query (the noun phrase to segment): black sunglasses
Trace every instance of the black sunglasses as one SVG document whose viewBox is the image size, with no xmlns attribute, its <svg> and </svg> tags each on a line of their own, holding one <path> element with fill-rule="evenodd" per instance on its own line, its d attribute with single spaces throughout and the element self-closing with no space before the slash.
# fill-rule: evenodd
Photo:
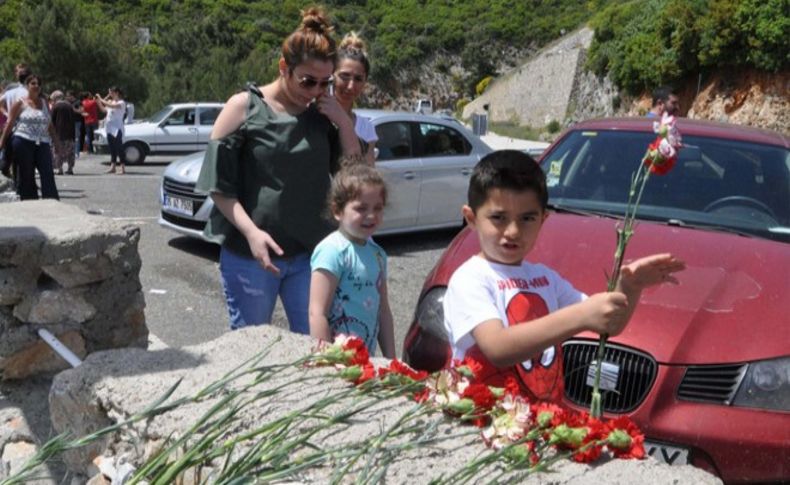
<svg viewBox="0 0 790 485">
<path fill-rule="evenodd" d="M 318 85 L 323 89 L 327 88 L 329 85 L 333 84 L 334 80 L 332 77 L 326 78 L 328 79 L 318 80 L 310 76 L 303 76 L 297 80 L 300 87 L 307 89 L 311 89 Z"/>
</svg>

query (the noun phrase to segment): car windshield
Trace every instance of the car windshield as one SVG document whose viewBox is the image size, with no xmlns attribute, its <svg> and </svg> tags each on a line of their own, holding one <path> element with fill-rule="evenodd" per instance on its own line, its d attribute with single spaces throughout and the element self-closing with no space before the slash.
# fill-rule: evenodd
<svg viewBox="0 0 790 485">
<path fill-rule="evenodd" d="M 152 123 L 158 123 L 165 119 L 172 110 L 173 109 L 171 105 L 166 106 L 158 112 L 151 116 L 148 120 Z"/>
<path fill-rule="evenodd" d="M 676 225 L 731 232 L 786 242 L 790 242 L 790 153 L 786 148 L 717 138 L 683 135 L 683 145 L 675 167 L 666 175 L 652 175 L 647 182 L 637 218 Z M 651 133 L 616 131 L 577 131 L 571 132 L 542 159 L 542 165 L 547 177 L 550 205 L 559 210 L 581 211 L 616 216 L 623 214 L 633 173 L 644 156 L 647 146 L 656 136 Z"/>
</svg>

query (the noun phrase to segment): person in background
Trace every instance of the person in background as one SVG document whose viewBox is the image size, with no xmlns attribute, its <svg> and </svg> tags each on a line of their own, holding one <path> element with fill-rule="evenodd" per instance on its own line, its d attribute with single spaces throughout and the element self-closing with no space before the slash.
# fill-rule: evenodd
<svg viewBox="0 0 790 485">
<path fill-rule="evenodd" d="M 338 224 L 338 230 L 330 234 L 317 245 L 311 257 L 312 276 L 310 286 L 309 318 L 311 336 L 330 342 L 339 334 L 356 336 L 363 340 L 370 354 L 375 353 L 377 343 L 381 346 L 382 356 L 392 359 L 396 357 L 395 352 L 393 317 L 389 304 L 387 286 L 387 256 L 384 250 L 372 240 L 372 235 L 381 223 L 387 196 L 387 190 L 383 179 L 376 169 L 364 164 L 356 163 L 342 169 L 333 179 L 329 197 L 329 211 Z"/>
<path fill-rule="evenodd" d="M 41 194 L 43 198 L 59 199 L 53 171 L 50 143 L 53 132 L 47 101 L 41 94 L 41 79 L 35 75 L 30 75 L 26 79 L 27 96 L 17 100 L 11 108 L 8 121 L 0 139 L 0 149 L 8 144 L 13 148 L 14 160 L 18 171 L 17 180 L 17 190 L 21 200 L 39 199 L 34 172 L 39 171 L 41 186 Z M 11 137 L 12 126 L 14 131 Z"/>
<path fill-rule="evenodd" d="M 73 146 L 75 158 L 79 158 L 80 153 L 84 137 L 84 118 L 85 114 L 81 102 L 77 97 L 73 91 L 67 91 L 66 94 L 65 100 L 70 103 L 75 114 L 74 119 L 75 126 L 74 131 L 75 136 Z"/>
<path fill-rule="evenodd" d="M 27 97 L 26 79 L 33 73 L 27 65 L 28 64 L 20 63 L 15 66 L 15 75 L 17 82 L 8 84 L 5 90 L 0 97 L 0 112 L 8 118 L 10 115 L 11 107 L 20 99 Z M 2 173 L 13 179 L 18 183 L 15 163 L 13 157 L 13 147 L 11 143 L 7 143 L 4 154 L 5 161 Z M 13 130 L 15 126 L 11 125 L 8 129 Z"/>
<path fill-rule="evenodd" d="M 334 74 L 334 92 L 339 103 L 355 123 L 355 130 L 357 134 L 367 145 L 363 154 L 365 159 L 369 164 L 373 165 L 375 161 L 375 145 L 378 139 L 374 126 L 368 118 L 355 114 L 352 110 L 357 99 L 361 95 L 365 88 L 369 74 L 370 66 L 364 41 L 352 31 L 342 39 L 338 51 L 337 67 Z"/>
<path fill-rule="evenodd" d="M 340 152 L 361 162 L 360 144 L 352 121 L 329 90 L 336 61 L 336 43 L 331 34 L 332 29 L 323 10 L 313 6 L 302 12 L 301 25 L 284 40 L 278 65 L 280 77 L 259 88 L 254 86 L 229 98 L 216 120 L 195 190 L 211 195 L 215 205 L 204 231 L 207 238 L 222 245 L 220 253 L 220 272 L 232 329 L 269 323 L 278 295 L 282 300 L 291 331 L 309 334 L 308 307 L 310 280 L 310 254 L 318 242 L 332 231 L 331 225 L 322 217 L 332 174 L 337 171 Z"/>
<path fill-rule="evenodd" d="M 120 166 L 120 174 L 125 174 L 125 157 L 123 147 L 124 121 L 126 106 L 121 89 L 117 87 L 110 87 L 107 98 L 103 98 L 98 94 L 95 95 L 95 99 L 100 109 L 106 111 L 105 128 L 109 148 L 111 157 L 110 163 L 110 167 L 107 173 L 116 173 L 116 161 Z"/>
<path fill-rule="evenodd" d="M 3 153 L 0 153 L 0 173 L 6 177 L 11 178 L 10 161 L 6 159 L 4 151 Z M 1 134 L 7 122 L 7 116 L 6 111 L 0 110 L 0 132 Z M 0 93 L 2 93 L 6 90 L 7 83 L 4 81 L 0 83 Z"/>
<path fill-rule="evenodd" d="M 20 63 L 15 66 L 15 78 L 17 82 L 9 83 L 1 96 L 0 94 L 0 110 L 8 116 L 11 108 L 17 100 L 23 98 L 27 95 L 26 80 L 32 73 L 31 69 L 25 63 Z"/>
<path fill-rule="evenodd" d="M 645 115 L 649 118 L 656 118 L 660 119 L 665 112 L 670 115 L 676 116 L 679 110 L 679 97 L 674 93 L 670 87 L 666 86 L 662 86 L 654 90 L 652 94 L 652 109 Z"/>
<path fill-rule="evenodd" d="M 50 98 L 52 102 L 51 116 L 54 133 L 52 139 L 52 148 L 54 169 L 59 176 L 64 174 L 63 165 L 67 166 L 66 174 L 72 175 L 76 157 L 74 148 L 75 140 L 76 123 L 77 117 L 81 117 L 74 109 L 72 103 L 65 98 L 62 91 L 56 90 L 51 93 Z"/>
<path fill-rule="evenodd" d="M 87 153 L 93 153 L 93 143 L 95 131 L 98 127 L 98 113 L 99 109 L 96 101 L 89 93 L 85 92 L 81 94 L 81 102 L 83 110 L 85 114 L 84 120 L 85 132 L 85 142 L 84 142 Z"/>
</svg>

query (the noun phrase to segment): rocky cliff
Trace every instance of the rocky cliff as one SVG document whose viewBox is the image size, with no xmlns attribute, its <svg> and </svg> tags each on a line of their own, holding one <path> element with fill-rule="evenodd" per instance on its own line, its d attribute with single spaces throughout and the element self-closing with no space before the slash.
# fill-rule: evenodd
<svg viewBox="0 0 790 485">
<path fill-rule="evenodd" d="M 608 78 L 600 78 L 584 68 L 593 31 L 585 27 L 567 35 L 538 51 L 532 46 L 512 47 L 505 51 L 480 53 L 495 59 L 499 75 L 489 86 L 486 92 L 465 107 L 463 117 L 467 119 L 474 113 L 484 112 L 487 104 L 490 120 L 494 122 L 513 123 L 539 128 L 554 120 L 566 125 L 581 120 L 604 116 L 642 116 L 650 109 L 650 92 L 637 97 L 620 92 Z M 689 117 L 766 128 L 786 134 L 790 134 L 790 71 L 770 73 L 753 70 L 729 70 L 723 69 L 684 80 L 676 86 L 681 102 L 682 114 Z M 389 85 L 371 85 L 360 105 L 388 109 L 409 109 L 415 99 L 432 98 L 435 107 L 453 109 L 471 75 L 461 67 L 460 57 L 438 52 L 432 60 L 414 71 L 400 73 Z"/>
</svg>

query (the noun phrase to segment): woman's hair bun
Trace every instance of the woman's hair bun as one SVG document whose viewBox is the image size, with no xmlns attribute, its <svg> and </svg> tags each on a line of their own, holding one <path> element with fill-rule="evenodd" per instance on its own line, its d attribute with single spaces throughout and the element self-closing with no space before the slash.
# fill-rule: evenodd
<svg viewBox="0 0 790 485">
<path fill-rule="evenodd" d="M 322 34 L 328 35 L 334 30 L 327 19 L 325 12 L 320 7 L 311 7 L 301 12 L 302 18 L 301 28 L 305 30 L 310 30 Z"/>
<path fill-rule="evenodd" d="M 345 35 L 342 40 L 339 47 L 340 50 L 357 50 L 362 52 L 366 51 L 366 44 L 356 33 L 352 31 Z"/>
</svg>

